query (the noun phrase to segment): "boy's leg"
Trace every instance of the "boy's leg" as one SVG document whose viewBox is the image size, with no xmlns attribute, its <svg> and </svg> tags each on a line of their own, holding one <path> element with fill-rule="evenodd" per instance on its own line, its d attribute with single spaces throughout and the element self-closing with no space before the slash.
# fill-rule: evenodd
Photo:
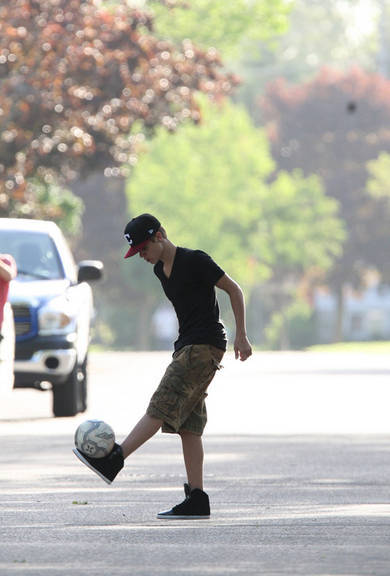
<svg viewBox="0 0 390 576">
<path fill-rule="evenodd" d="M 163 423 L 163 421 L 145 414 L 136 425 L 126 438 L 121 445 L 124 459 L 125 459 L 132 453 L 153 436 L 154 436 L 161 427 Z"/>
<path fill-rule="evenodd" d="M 203 490 L 203 466 L 204 454 L 202 438 L 200 435 L 196 435 L 190 432 L 185 431 L 181 431 L 180 434 L 182 442 L 183 455 L 186 469 L 188 482 L 192 490 L 193 489 L 198 489 Z"/>
<path fill-rule="evenodd" d="M 171 509 L 157 514 L 158 519 L 202 519 L 210 517 L 210 508 L 209 497 L 203 490 L 203 460 L 204 456 L 202 438 L 201 436 L 187 431 L 179 431 L 182 442 L 184 459 L 187 473 L 188 483 L 184 485 L 186 499 Z"/>
</svg>

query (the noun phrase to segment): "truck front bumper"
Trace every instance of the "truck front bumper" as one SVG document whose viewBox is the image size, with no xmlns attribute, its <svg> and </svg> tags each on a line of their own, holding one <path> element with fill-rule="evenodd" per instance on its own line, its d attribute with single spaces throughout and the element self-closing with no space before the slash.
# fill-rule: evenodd
<svg viewBox="0 0 390 576">
<path fill-rule="evenodd" d="M 61 375 L 69 375 L 73 369 L 76 361 L 76 350 L 72 349 L 67 350 L 47 350 L 35 352 L 29 360 L 17 360 L 14 364 L 16 373 L 20 372 L 33 374 L 42 373 Z"/>
<path fill-rule="evenodd" d="M 56 384 L 64 382 L 72 372 L 77 360 L 77 352 L 73 343 L 62 338 L 37 338 L 29 342 L 17 343 L 14 366 L 15 378 L 15 387 L 36 387 L 39 382 L 46 381 Z"/>
</svg>

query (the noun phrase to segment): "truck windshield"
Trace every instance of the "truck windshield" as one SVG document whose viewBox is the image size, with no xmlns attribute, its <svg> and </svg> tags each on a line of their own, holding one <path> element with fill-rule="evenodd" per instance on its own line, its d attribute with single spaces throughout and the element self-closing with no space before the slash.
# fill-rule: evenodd
<svg viewBox="0 0 390 576">
<path fill-rule="evenodd" d="M 18 277 L 23 277 L 26 279 L 60 279 L 64 278 L 64 274 L 55 244 L 49 235 L 42 233 L 19 230 L 3 230 L 0 230 L 0 252 L 11 254 L 15 259 L 18 270 Z"/>
</svg>

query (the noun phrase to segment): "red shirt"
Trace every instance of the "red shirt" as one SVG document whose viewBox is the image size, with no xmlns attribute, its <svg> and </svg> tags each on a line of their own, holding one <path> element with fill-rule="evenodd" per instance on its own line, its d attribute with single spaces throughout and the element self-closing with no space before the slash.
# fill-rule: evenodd
<svg viewBox="0 0 390 576">
<path fill-rule="evenodd" d="M 8 298 L 9 282 L 5 280 L 0 277 L 0 328 L 1 328 L 3 321 L 4 310 L 4 306 Z M 1 255 L 1 260 L 12 268 L 16 275 L 16 266 L 14 261 L 12 257 L 8 255 Z"/>
</svg>

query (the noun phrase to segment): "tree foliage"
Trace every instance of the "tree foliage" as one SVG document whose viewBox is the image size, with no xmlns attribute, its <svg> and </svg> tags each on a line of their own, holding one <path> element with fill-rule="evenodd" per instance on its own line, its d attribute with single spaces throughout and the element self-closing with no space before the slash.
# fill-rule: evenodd
<svg viewBox="0 0 390 576">
<path fill-rule="evenodd" d="M 42 219 L 48 219 L 56 222 L 61 226 L 68 237 L 69 241 L 74 241 L 80 233 L 82 228 L 82 222 L 81 220 L 84 209 L 82 200 L 75 195 L 69 190 L 56 184 L 48 184 L 42 180 L 36 179 L 32 179 L 31 183 L 34 189 L 36 201 L 35 218 Z M 22 209 L 18 215 L 23 217 L 24 213 Z"/>
<path fill-rule="evenodd" d="M 287 281 L 296 283 L 304 273 L 314 268 L 325 271 L 331 269 L 335 258 L 341 254 L 345 235 L 344 226 L 340 219 L 338 202 L 326 196 L 320 181 L 316 176 L 304 176 L 297 170 L 291 173 L 281 171 L 269 186 L 267 195 L 261 199 L 262 215 L 258 238 L 259 247 L 266 246 L 273 281 L 282 283 Z"/>
<path fill-rule="evenodd" d="M 258 52 L 245 52 L 236 69 L 242 80 L 237 97 L 244 102 L 256 122 L 263 124 L 263 117 L 258 106 L 258 98 L 264 91 L 267 84 L 276 78 L 283 77 L 291 83 L 304 83 L 317 75 L 323 66 L 329 66 L 342 70 L 347 70 L 356 65 L 369 70 L 375 70 L 378 57 L 378 45 L 379 13 L 377 0 L 350 0 L 341 2 L 337 0 L 316 1 L 310 0 L 294 0 L 289 15 L 289 24 L 287 30 L 280 36 L 274 49 L 261 42 Z M 368 16 L 362 26 L 363 14 Z"/>
<path fill-rule="evenodd" d="M 390 153 L 381 153 L 375 160 L 371 160 L 367 165 L 368 176 L 367 187 L 368 194 L 374 199 L 380 213 L 380 217 L 376 220 L 375 234 L 379 240 L 374 244 L 373 242 L 371 260 L 376 263 L 381 272 L 383 281 L 390 283 L 390 261 L 388 257 L 389 233 L 390 211 L 390 191 L 389 187 L 390 175 Z"/>
<path fill-rule="evenodd" d="M 199 111 L 193 95 L 199 90 L 215 97 L 229 93 L 236 80 L 223 72 L 216 50 L 199 50 L 189 39 L 177 46 L 153 36 L 153 21 L 149 14 L 128 7 L 125 2 L 105 9 L 95 0 L 17 0 L 0 6 L 0 103 L 0 214 L 17 213 L 24 204 L 33 215 L 36 200 L 33 186 L 28 186 L 29 179 L 35 177 L 47 183 L 68 182 L 77 176 L 105 168 L 107 176 L 120 174 L 123 167 L 133 165 L 145 135 L 159 125 L 172 132 L 185 120 L 199 121 Z"/>
<path fill-rule="evenodd" d="M 272 144 L 272 152 L 280 170 L 293 171 L 298 168 L 306 174 L 315 173 L 321 178 L 328 196 L 338 200 L 341 208 L 341 215 L 346 224 L 348 236 L 343 253 L 332 270 L 330 280 L 334 287 L 339 287 L 345 282 L 361 283 L 367 267 L 374 266 L 381 270 L 387 263 L 387 256 L 382 248 L 385 240 L 384 232 L 390 228 L 390 214 L 384 207 L 384 200 L 369 193 L 366 188 L 368 174 L 365 164 L 390 148 L 390 82 L 382 77 L 356 69 L 346 72 L 324 69 L 315 79 L 298 86 L 292 85 L 281 79 L 270 84 L 262 103 L 262 108 L 267 120 L 267 128 Z"/>
<path fill-rule="evenodd" d="M 275 38 L 286 30 L 288 23 L 288 18 L 291 8 L 291 2 L 287 0 L 236 0 L 230 3 L 223 0 L 201 0 L 161 2 L 161 0 L 149 0 L 147 4 L 152 7 L 156 15 L 156 33 L 162 37 L 179 43 L 185 38 L 190 38 L 199 45 L 204 47 L 213 46 L 225 56 L 239 53 L 244 45 L 248 50 L 248 45 L 261 42 L 266 46 L 270 47 L 274 42 Z"/>
<path fill-rule="evenodd" d="M 148 211 L 156 214 L 167 228 L 170 237 L 181 245 L 201 248 L 212 254 L 227 272 L 249 287 L 271 278 L 281 282 L 287 278 L 295 280 L 310 266 L 329 267 L 335 255 L 339 253 L 343 235 L 342 226 L 337 216 L 337 202 L 324 196 L 319 182 L 313 177 L 304 178 L 300 173 L 281 173 L 274 182 L 269 182 L 274 166 L 264 133 L 253 126 L 246 112 L 242 109 L 226 103 L 217 110 L 211 106 L 203 106 L 203 123 L 196 127 L 188 125 L 175 135 L 160 132 L 153 142 L 149 143 L 147 155 L 141 157 L 128 184 L 129 202 L 132 213 Z"/>
<path fill-rule="evenodd" d="M 368 161 L 367 167 L 369 178 L 367 185 L 367 190 L 374 198 L 381 199 L 381 198 L 390 200 L 390 191 L 389 187 L 390 175 L 390 154 L 382 152 L 375 160 Z"/>
</svg>

